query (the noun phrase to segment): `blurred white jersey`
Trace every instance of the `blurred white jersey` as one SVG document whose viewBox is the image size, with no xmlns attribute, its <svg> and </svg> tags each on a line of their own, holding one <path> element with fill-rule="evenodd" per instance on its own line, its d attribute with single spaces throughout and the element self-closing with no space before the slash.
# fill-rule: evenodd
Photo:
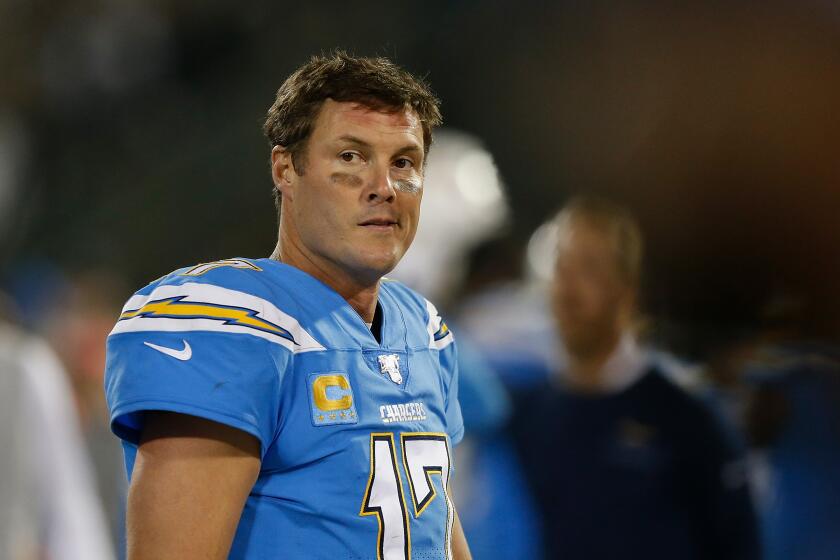
<svg viewBox="0 0 840 560">
<path fill-rule="evenodd" d="M 57 359 L 44 342 L 0 321 L 0 457 L 0 558 L 15 560 L 46 557 L 52 560 L 111 560 L 115 557 L 108 539 L 107 525 L 97 497 L 93 478 L 66 376 Z"/>
</svg>

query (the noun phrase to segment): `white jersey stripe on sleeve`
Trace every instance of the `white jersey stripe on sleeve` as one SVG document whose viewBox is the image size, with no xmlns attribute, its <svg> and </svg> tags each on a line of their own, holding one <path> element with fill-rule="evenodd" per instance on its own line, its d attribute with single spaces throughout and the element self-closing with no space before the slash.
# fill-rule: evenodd
<svg viewBox="0 0 840 560">
<path fill-rule="evenodd" d="M 426 299 L 426 306 L 429 317 L 427 325 L 427 329 L 429 336 L 429 347 L 433 349 L 443 349 L 454 341 L 454 336 L 439 314 L 435 306 Z"/>
<path fill-rule="evenodd" d="M 279 344 L 296 353 L 325 350 L 324 346 L 317 342 L 299 323 L 295 318 L 282 311 L 269 301 L 250 294 L 209 284 L 186 283 L 181 285 L 159 286 L 146 296 L 135 295 L 124 305 L 120 318 L 110 334 L 147 331 L 183 332 L 188 331 L 209 331 L 248 334 Z"/>
</svg>

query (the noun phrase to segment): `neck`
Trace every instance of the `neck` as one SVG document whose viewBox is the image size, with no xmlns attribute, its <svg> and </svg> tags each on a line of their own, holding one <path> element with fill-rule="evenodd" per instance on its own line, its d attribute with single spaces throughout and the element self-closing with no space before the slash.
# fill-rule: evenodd
<svg viewBox="0 0 840 560">
<path fill-rule="evenodd" d="M 318 279 L 341 295 L 366 323 L 371 323 L 374 317 L 378 295 L 379 285 L 379 279 L 370 282 L 358 281 L 337 267 L 328 262 L 318 262 L 306 254 L 295 244 L 285 237 L 281 231 L 280 238 L 270 258 L 299 269 Z"/>
<path fill-rule="evenodd" d="M 621 339 L 620 333 L 616 333 L 599 346 L 582 351 L 568 350 L 568 381 L 572 387 L 585 391 L 598 391 L 604 386 L 605 376 L 605 366 L 618 347 Z"/>
</svg>

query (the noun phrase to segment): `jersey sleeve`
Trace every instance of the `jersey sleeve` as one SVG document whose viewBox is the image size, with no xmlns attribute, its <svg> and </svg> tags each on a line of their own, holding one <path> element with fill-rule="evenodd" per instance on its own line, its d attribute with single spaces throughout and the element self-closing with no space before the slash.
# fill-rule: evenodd
<svg viewBox="0 0 840 560">
<path fill-rule="evenodd" d="M 459 399 L 459 368 L 457 354 L 457 349 L 454 343 L 448 346 L 444 351 L 441 351 L 441 364 L 444 370 L 450 373 L 447 393 L 445 400 L 445 406 L 446 430 L 453 445 L 457 445 L 463 437 L 464 433 L 464 424 Z"/>
<path fill-rule="evenodd" d="M 460 442 L 464 434 L 464 425 L 458 395 L 459 373 L 457 348 L 455 344 L 454 335 L 440 315 L 434 305 L 426 300 L 426 308 L 428 316 L 427 328 L 430 348 L 438 351 L 441 368 L 444 375 L 443 379 L 445 390 L 444 399 L 446 430 L 453 445 Z"/>
<path fill-rule="evenodd" d="M 142 432 L 145 411 L 169 411 L 192 415 L 231 426 L 251 434 L 260 440 L 263 455 L 273 440 L 277 428 L 281 388 L 286 371 L 290 369 L 295 349 L 303 342 L 293 319 L 262 299 L 242 292 L 208 284 L 183 283 L 175 285 L 160 285 L 144 295 L 137 295 L 129 300 L 107 342 L 106 379 L 106 395 L 111 415 L 112 431 L 128 443 L 138 443 Z"/>
</svg>

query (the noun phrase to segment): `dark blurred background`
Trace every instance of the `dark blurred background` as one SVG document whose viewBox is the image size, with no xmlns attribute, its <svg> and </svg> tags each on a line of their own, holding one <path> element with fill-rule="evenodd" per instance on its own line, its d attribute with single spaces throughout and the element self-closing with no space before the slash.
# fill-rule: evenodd
<svg viewBox="0 0 840 560">
<path fill-rule="evenodd" d="M 311 55 L 338 47 L 358 54 L 391 56 L 415 73 L 426 76 L 442 100 L 445 125 L 475 134 L 494 157 L 510 204 L 508 238 L 519 246 L 574 193 L 604 194 L 633 210 L 647 239 L 643 297 L 653 341 L 692 363 L 709 363 L 770 328 L 793 329 L 801 339 L 836 342 L 840 310 L 840 4 L 826 0 L 747 2 L 574 2 L 430 1 L 398 6 L 392 2 L 225 2 L 213 0 L 2 0 L 0 4 L 0 282 L 20 322 L 48 337 L 55 331 L 55 307 L 70 302 L 89 313 L 94 348 L 130 292 L 177 267 L 234 256 L 266 257 L 275 245 L 276 227 L 262 118 L 283 78 Z M 65 368 L 92 370 L 78 375 L 97 388 L 99 362 L 64 351 Z M 90 410 L 98 407 L 95 387 L 85 402 Z M 57 339 L 68 336 L 59 323 Z"/>
<path fill-rule="evenodd" d="M 391 3 L 308 3 L 296 7 L 274 2 L 161 2 L 3 2 L 1 23 L 3 142 L 17 169 L 9 190 L 16 203 L 4 217 L 3 265 L 42 257 L 69 269 L 104 266 L 121 271 L 134 286 L 190 261 L 269 254 L 276 235 L 265 144 L 260 132 L 261 119 L 283 77 L 310 55 L 339 46 L 360 54 L 386 54 L 428 78 L 443 101 L 446 124 L 478 134 L 493 153 L 509 187 L 516 236 L 525 237 L 572 192 L 609 193 L 638 212 L 648 240 L 649 311 L 712 338 L 722 331 L 754 324 L 770 297 L 799 298 L 811 306 L 814 329 L 837 321 L 840 230 L 836 224 L 840 203 L 840 10 L 834 2 L 711 2 L 701 5 L 659 2 L 524 3 L 488 2 L 430 2 L 397 8 Z"/>
</svg>

